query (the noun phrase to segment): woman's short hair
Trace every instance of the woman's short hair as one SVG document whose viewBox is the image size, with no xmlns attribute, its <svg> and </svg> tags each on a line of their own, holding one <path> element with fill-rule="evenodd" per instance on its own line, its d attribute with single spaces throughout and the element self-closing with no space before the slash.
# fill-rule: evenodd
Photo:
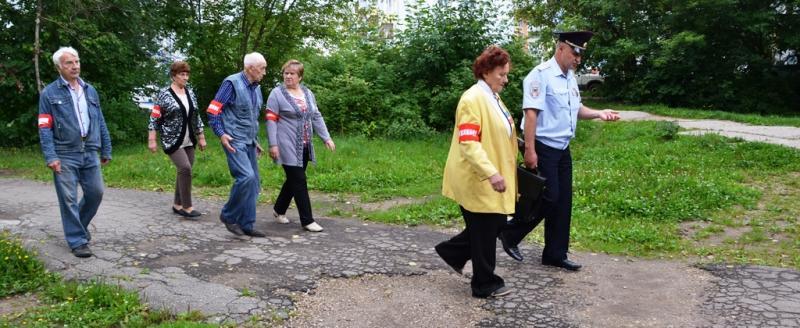
<svg viewBox="0 0 800 328">
<path fill-rule="evenodd" d="M 69 53 L 76 57 L 77 58 L 79 58 L 78 51 L 71 47 L 61 47 L 53 54 L 52 59 L 55 66 L 60 68 L 60 59 L 65 53 Z"/>
<path fill-rule="evenodd" d="M 190 73 L 190 67 L 188 63 L 187 62 L 178 60 L 178 61 L 173 62 L 170 67 L 170 77 L 173 77 L 180 73 L 187 72 L 185 73 Z"/>
<path fill-rule="evenodd" d="M 472 68 L 475 79 L 483 79 L 483 75 L 491 71 L 497 67 L 503 66 L 510 63 L 510 55 L 505 50 L 498 46 L 493 45 L 486 48 L 476 59 Z"/>
<path fill-rule="evenodd" d="M 294 59 L 289 59 L 282 67 L 281 72 L 283 73 L 288 67 L 293 65 L 297 67 L 298 72 L 297 73 L 300 78 L 304 77 L 303 76 L 304 71 L 304 67 L 303 63 L 298 60 Z"/>
</svg>

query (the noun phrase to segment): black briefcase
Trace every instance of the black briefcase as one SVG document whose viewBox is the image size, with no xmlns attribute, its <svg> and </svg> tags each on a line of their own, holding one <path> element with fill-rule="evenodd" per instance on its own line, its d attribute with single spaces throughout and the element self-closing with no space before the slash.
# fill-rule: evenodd
<svg viewBox="0 0 800 328">
<path fill-rule="evenodd" d="M 520 164 L 517 169 L 518 185 L 518 192 L 523 196 L 525 196 L 530 199 L 538 200 L 542 195 L 545 186 L 546 178 L 540 175 L 537 170 L 527 168 L 522 164 Z"/>
<path fill-rule="evenodd" d="M 516 219 L 522 222 L 532 222 L 537 216 L 540 205 L 542 201 L 546 179 L 542 176 L 534 169 L 529 169 L 520 164 L 517 169 L 518 185 L 518 191 L 520 195 L 516 205 Z"/>
</svg>

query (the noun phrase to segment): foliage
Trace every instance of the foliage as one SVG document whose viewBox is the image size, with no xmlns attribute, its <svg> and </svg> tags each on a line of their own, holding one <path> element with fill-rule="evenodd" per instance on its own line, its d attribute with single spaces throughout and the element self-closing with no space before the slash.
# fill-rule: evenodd
<svg viewBox="0 0 800 328">
<path fill-rule="evenodd" d="M 666 140 L 671 140 L 676 138 L 679 131 L 680 127 L 678 123 L 673 121 L 660 121 L 656 123 L 655 130 L 656 130 L 655 135 Z"/>
<path fill-rule="evenodd" d="M 800 3 L 792 0 L 766 1 L 751 0 L 647 1 L 612 0 L 608 1 L 552 1 L 516 0 L 519 16 L 542 28 L 537 35 L 540 46 L 551 48 L 553 42 L 550 36 L 553 30 L 587 29 L 595 32 L 588 54 L 584 56 L 585 65 L 600 66 L 605 77 L 604 92 L 611 97 L 641 103 L 661 103 L 673 106 L 686 106 L 718 110 L 757 113 L 798 113 L 796 104 L 800 99 L 800 69 L 796 54 L 780 57 L 800 48 Z"/>
<path fill-rule="evenodd" d="M 154 15 L 163 5 L 161 1 L 149 0 L 120 0 L 108 1 L 90 0 L 77 2 L 71 1 L 42 1 L 42 14 L 40 40 L 42 53 L 38 55 L 42 83 L 46 85 L 58 77 L 51 59 L 54 52 L 61 46 L 69 45 L 77 49 L 81 58 L 81 77 L 98 88 L 105 117 L 111 121 L 110 128 L 115 144 L 141 140 L 131 136 L 144 135 L 141 124 L 131 124 L 130 120 L 137 118 L 138 109 L 132 101 L 130 95 L 134 87 L 146 84 L 155 79 L 154 63 L 150 54 L 157 49 L 155 38 L 162 33 L 163 20 L 160 15 Z M 37 143 L 36 116 L 38 109 L 38 91 L 35 80 L 34 55 L 34 30 L 37 7 L 35 0 L 21 0 L 0 3 L 0 21 L 4 22 L 0 28 L 0 96 L 5 108 L 0 114 L 0 145 L 13 145 Z"/>
<path fill-rule="evenodd" d="M 502 95 L 510 110 L 516 113 L 521 99 L 521 79 L 532 66 L 533 60 L 523 49 L 522 42 L 508 39 L 509 30 L 501 28 L 504 22 L 498 22 L 496 16 L 497 6 L 491 2 L 466 0 L 453 2 L 438 2 L 430 6 L 420 3 L 412 6 L 412 14 L 407 17 L 402 31 L 393 38 L 381 33 L 383 24 L 393 20 L 370 8 L 358 8 L 352 13 L 348 31 L 344 31 L 339 45 L 332 54 L 316 54 L 311 51 L 301 51 L 300 55 L 306 58 L 306 76 L 304 82 L 313 90 L 330 129 L 342 133 L 407 140 L 431 136 L 434 130 L 449 131 L 452 127 L 454 112 L 461 94 L 476 82 L 470 69 L 474 60 L 489 44 L 501 44 L 512 54 L 512 68 L 509 85 Z"/>
<path fill-rule="evenodd" d="M 315 46 L 322 46 L 318 42 L 337 38 L 336 31 L 338 24 L 346 18 L 343 14 L 355 6 L 355 2 L 343 0 L 324 1 L 320 0 L 277 1 L 273 0 L 245 0 L 232 2 L 226 1 L 188 1 L 175 4 L 178 8 L 173 14 L 178 23 L 174 24 L 174 49 L 185 53 L 192 68 L 192 82 L 201 104 L 208 104 L 211 100 L 225 77 L 243 69 L 243 58 L 246 53 L 257 51 L 264 55 L 268 63 L 268 72 L 261 84 L 265 94 L 278 82 L 281 65 L 307 42 Z"/>
</svg>

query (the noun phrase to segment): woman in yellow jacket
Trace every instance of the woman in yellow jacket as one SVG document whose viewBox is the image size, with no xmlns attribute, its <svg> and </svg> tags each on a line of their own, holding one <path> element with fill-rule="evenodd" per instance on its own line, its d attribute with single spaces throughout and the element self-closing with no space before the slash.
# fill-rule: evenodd
<svg viewBox="0 0 800 328">
<path fill-rule="evenodd" d="M 437 245 L 435 249 L 445 262 L 460 274 L 468 259 L 472 260 L 473 270 L 471 285 L 473 296 L 482 298 L 503 296 L 510 292 L 501 278 L 494 273 L 496 258 L 495 250 L 498 233 L 506 223 L 506 216 L 513 213 L 517 194 L 516 175 L 516 160 L 517 156 L 516 133 L 512 117 L 498 95 L 508 81 L 507 76 L 510 69 L 510 57 L 506 51 L 496 46 L 489 46 L 473 63 L 473 74 L 478 81 L 461 96 L 457 109 L 455 127 L 445 168 L 442 189 L 443 195 L 459 203 L 466 227 L 464 231 L 452 238 Z"/>
</svg>

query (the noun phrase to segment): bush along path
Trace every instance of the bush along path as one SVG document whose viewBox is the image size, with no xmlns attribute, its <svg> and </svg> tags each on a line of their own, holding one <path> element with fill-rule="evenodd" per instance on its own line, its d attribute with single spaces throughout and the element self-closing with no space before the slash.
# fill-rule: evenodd
<svg viewBox="0 0 800 328">
<path fill-rule="evenodd" d="M 326 230 L 320 234 L 302 231 L 293 212 L 288 213 L 293 224 L 283 225 L 271 221 L 271 206 L 258 207 L 257 228 L 267 232 L 267 238 L 238 238 L 227 232 L 218 220 L 220 202 L 199 200 L 205 213 L 198 221 L 183 220 L 170 212 L 170 194 L 108 188 L 92 229 L 94 258 L 79 259 L 71 255 L 63 240 L 55 193 L 52 184 L 0 177 L 0 227 L 19 236 L 26 246 L 36 251 L 48 268 L 70 279 L 102 281 L 136 291 L 152 307 L 177 313 L 197 310 L 207 315 L 210 322 L 301 327 L 409 327 L 413 326 L 468 327 L 599 327 L 618 326 L 641 327 L 800 327 L 800 273 L 794 270 L 764 267 L 715 265 L 698 267 L 684 262 L 642 260 L 579 252 L 570 256 L 585 265 L 585 270 L 575 273 L 538 265 L 539 245 L 524 245 L 525 262 L 513 262 L 498 248 L 498 272 L 515 292 L 505 298 L 482 300 L 469 297 L 469 264 L 464 276 L 452 272 L 435 254 L 432 246 L 455 233 L 419 227 L 388 226 L 354 219 L 319 218 Z"/>
</svg>

